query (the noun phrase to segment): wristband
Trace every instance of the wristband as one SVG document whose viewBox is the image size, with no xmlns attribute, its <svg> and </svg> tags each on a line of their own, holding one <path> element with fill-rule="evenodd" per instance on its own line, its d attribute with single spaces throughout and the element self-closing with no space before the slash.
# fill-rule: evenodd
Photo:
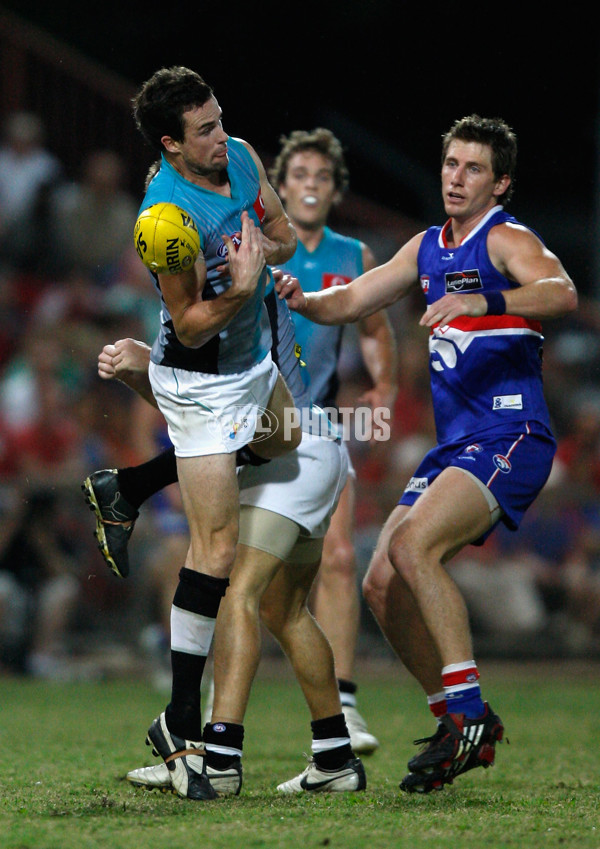
<svg viewBox="0 0 600 849">
<path fill-rule="evenodd" d="M 504 296 L 501 291 L 492 291 L 488 292 L 482 293 L 487 303 L 487 315 L 502 315 L 506 313 L 506 304 Z"/>
</svg>

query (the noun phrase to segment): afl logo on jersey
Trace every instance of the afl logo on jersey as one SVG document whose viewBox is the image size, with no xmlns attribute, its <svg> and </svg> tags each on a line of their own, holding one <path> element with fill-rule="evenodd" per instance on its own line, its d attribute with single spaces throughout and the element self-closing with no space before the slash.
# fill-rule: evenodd
<svg viewBox="0 0 600 849">
<path fill-rule="evenodd" d="M 508 474 L 512 469 L 511 463 L 507 458 L 499 454 L 495 454 L 492 459 L 494 464 L 499 471 L 504 474 Z"/>
<path fill-rule="evenodd" d="M 228 254 L 228 250 L 225 244 L 222 242 L 217 249 L 216 254 L 221 258 L 226 258 Z M 235 246 L 237 250 L 241 244 L 241 234 L 238 232 L 231 235 L 230 237 Z"/>
<path fill-rule="evenodd" d="M 467 292 L 484 289 L 478 269 L 445 273 L 445 289 L 446 293 Z"/>
<path fill-rule="evenodd" d="M 422 290 L 425 295 L 429 292 L 430 280 L 429 275 L 420 275 L 420 285 Z"/>
<path fill-rule="evenodd" d="M 352 281 L 352 278 L 347 276 L 343 275 L 328 273 L 324 273 L 322 276 L 322 289 L 327 289 L 336 286 L 346 285 Z"/>
</svg>

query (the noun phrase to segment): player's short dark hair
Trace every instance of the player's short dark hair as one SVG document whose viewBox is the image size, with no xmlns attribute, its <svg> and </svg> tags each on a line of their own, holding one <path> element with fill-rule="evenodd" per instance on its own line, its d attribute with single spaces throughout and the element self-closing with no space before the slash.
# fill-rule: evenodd
<svg viewBox="0 0 600 849">
<path fill-rule="evenodd" d="M 162 152 L 161 138 L 166 135 L 177 141 L 183 141 L 185 129 L 183 116 L 185 112 L 204 105 L 213 95 L 212 87 L 197 73 L 183 66 L 174 66 L 168 68 L 164 67 L 156 71 L 148 80 L 144 82 L 132 101 L 134 119 L 137 127 L 146 141 L 155 151 Z"/>
<path fill-rule="evenodd" d="M 444 162 L 450 143 L 454 140 L 479 143 L 490 147 L 492 155 L 492 166 L 495 178 L 500 179 L 503 175 L 508 175 L 512 179 L 505 193 L 498 197 L 498 202 L 506 205 L 512 196 L 514 188 L 517 156 L 517 140 L 514 132 L 502 118 L 483 118 L 478 115 L 474 114 L 456 120 L 451 129 L 442 136 L 442 163 Z"/>
<path fill-rule="evenodd" d="M 341 143 L 330 130 L 318 127 L 311 131 L 297 130 L 291 132 L 289 136 L 280 136 L 280 150 L 269 173 L 270 181 L 276 189 L 285 182 L 290 159 L 298 152 L 315 151 L 330 159 L 333 166 L 334 182 L 337 190 L 342 193 L 347 189 L 349 182 L 349 176 Z"/>
</svg>

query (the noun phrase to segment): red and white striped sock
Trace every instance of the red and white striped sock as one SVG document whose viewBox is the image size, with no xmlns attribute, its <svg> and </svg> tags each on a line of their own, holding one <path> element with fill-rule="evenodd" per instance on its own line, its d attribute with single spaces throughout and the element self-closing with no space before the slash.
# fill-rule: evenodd
<svg viewBox="0 0 600 849">
<path fill-rule="evenodd" d="M 445 692 L 443 690 L 427 696 L 427 700 L 429 708 L 436 719 L 438 719 L 447 712 L 447 704 Z"/>
<path fill-rule="evenodd" d="M 442 670 L 442 679 L 449 713 L 461 713 L 470 718 L 481 717 L 485 712 L 485 706 L 481 697 L 481 691 L 478 683 L 479 673 L 474 659 L 464 662 L 447 665 Z"/>
</svg>

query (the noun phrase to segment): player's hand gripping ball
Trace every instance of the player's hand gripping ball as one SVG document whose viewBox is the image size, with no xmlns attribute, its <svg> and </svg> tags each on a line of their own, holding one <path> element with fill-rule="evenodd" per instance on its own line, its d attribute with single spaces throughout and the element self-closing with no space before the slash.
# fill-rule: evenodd
<svg viewBox="0 0 600 849">
<path fill-rule="evenodd" d="M 134 239 L 136 250 L 145 266 L 155 273 L 162 274 L 178 274 L 192 267 L 200 251 L 200 239 L 196 225 L 192 217 L 183 209 L 173 203 L 159 203 L 149 207 L 140 214 L 134 227 Z"/>
</svg>

